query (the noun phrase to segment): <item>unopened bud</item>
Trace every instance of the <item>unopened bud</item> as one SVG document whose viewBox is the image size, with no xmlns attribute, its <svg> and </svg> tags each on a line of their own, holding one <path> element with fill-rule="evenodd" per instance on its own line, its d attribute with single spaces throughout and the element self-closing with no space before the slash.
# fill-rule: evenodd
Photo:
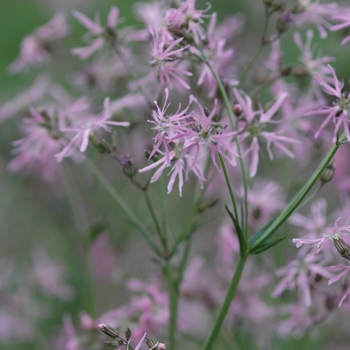
<svg viewBox="0 0 350 350">
<path fill-rule="evenodd" d="M 166 344 L 162 343 L 159 343 L 158 346 L 158 350 L 166 350 L 167 346 L 166 348 Z"/>
<path fill-rule="evenodd" d="M 322 174 L 320 178 L 320 180 L 323 182 L 321 183 L 326 183 L 331 181 L 334 175 L 334 174 L 336 167 L 334 162 L 331 162 L 326 168 Z"/>
<path fill-rule="evenodd" d="M 113 338 L 118 338 L 119 336 L 118 332 L 115 330 L 110 326 L 104 323 L 103 323 L 99 325 L 98 324 L 98 328 L 107 335 Z"/>
<path fill-rule="evenodd" d="M 84 329 L 89 330 L 95 329 L 95 323 L 91 316 L 85 312 L 81 312 L 79 316 L 81 325 Z"/>
<path fill-rule="evenodd" d="M 243 109 L 241 105 L 242 104 L 235 104 L 233 107 L 234 114 L 238 117 L 242 114 Z"/>
<path fill-rule="evenodd" d="M 293 68 L 290 66 L 283 66 L 282 68 L 281 66 L 280 72 L 281 76 L 289 76 L 291 73 Z"/>
<path fill-rule="evenodd" d="M 132 335 L 132 333 L 129 327 L 128 326 L 125 332 L 125 336 L 128 341 L 131 337 Z"/>
<path fill-rule="evenodd" d="M 112 339 L 114 340 L 106 341 L 105 342 L 106 344 L 112 347 L 117 347 L 121 345 L 125 345 L 125 341 L 124 343 L 123 340 L 119 339 Z"/>
<path fill-rule="evenodd" d="M 288 30 L 290 25 L 292 22 L 292 15 L 290 12 L 286 12 L 279 16 L 276 23 L 276 29 L 279 33 L 283 33 L 287 31 Z"/>
<path fill-rule="evenodd" d="M 155 344 L 150 338 L 146 336 L 146 342 L 147 346 L 151 349 Z"/>
<path fill-rule="evenodd" d="M 133 162 L 132 158 L 128 155 L 122 155 L 120 158 L 123 168 L 123 173 L 128 177 L 132 178 L 136 173 L 136 169 Z"/>
<path fill-rule="evenodd" d="M 326 308 L 330 311 L 334 309 L 334 308 L 338 306 L 338 301 L 339 303 L 338 297 L 335 295 L 326 295 L 325 302 Z"/>
<path fill-rule="evenodd" d="M 333 238 L 333 241 L 334 245 L 342 257 L 343 257 L 348 260 L 350 260 L 350 246 L 346 244 L 342 238 L 338 237 L 337 238 Z"/>
<path fill-rule="evenodd" d="M 292 72 L 292 75 L 297 78 L 301 78 L 304 77 L 309 76 L 309 72 L 307 70 L 304 66 L 298 66 L 294 68 Z"/>
</svg>

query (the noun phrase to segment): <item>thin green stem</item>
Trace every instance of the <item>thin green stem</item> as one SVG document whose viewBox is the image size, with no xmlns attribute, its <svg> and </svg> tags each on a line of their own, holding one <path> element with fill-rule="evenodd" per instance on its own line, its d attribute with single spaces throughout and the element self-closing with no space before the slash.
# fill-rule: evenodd
<svg viewBox="0 0 350 350">
<path fill-rule="evenodd" d="M 252 244 L 251 248 L 258 246 L 262 242 L 269 238 L 290 216 L 300 205 L 316 183 L 331 161 L 341 145 L 341 141 L 333 146 L 326 156 L 317 169 L 307 182 L 293 198 L 286 207 L 274 220 L 259 237 L 256 238 L 252 236 Z"/>
<path fill-rule="evenodd" d="M 237 207 L 236 201 L 232 188 L 228 174 L 225 162 L 223 158 L 219 152 L 218 154 L 219 158 L 224 175 L 227 187 L 229 191 L 230 196 L 234 211 L 235 217 L 238 221 L 239 219 Z"/>
<path fill-rule="evenodd" d="M 213 327 L 202 349 L 203 350 L 210 350 L 212 346 L 220 332 L 222 325 L 230 306 L 232 301 L 235 296 L 242 274 L 247 258 L 247 256 L 240 256 L 237 266 L 229 286 L 226 294 L 225 299 L 220 309 L 216 319 Z"/>
<path fill-rule="evenodd" d="M 167 283 L 168 292 L 169 298 L 169 311 L 170 315 L 169 324 L 169 350 L 175 350 L 176 345 L 176 341 L 175 334 L 177 327 L 177 322 L 178 300 L 178 294 L 175 282 L 173 278 L 172 272 L 169 259 L 167 260 L 164 269 L 164 273 Z"/>
<path fill-rule="evenodd" d="M 158 191 L 160 199 L 160 207 L 162 226 L 162 232 L 166 235 L 168 231 L 167 230 L 167 217 L 165 201 L 165 187 L 164 176 L 161 176 L 158 182 Z"/>
<path fill-rule="evenodd" d="M 268 13 L 266 7 L 265 10 L 265 19 L 264 23 L 263 32 L 260 45 L 259 48 L 258 48 L 250 61 L 247 66 L 242 73 L 239 78 L 240 85 L 241 87 L 248 73 L 257 59 L 260 55 L 263 49 L 268 42 L 267 40 L 266 42 L 266 37 L 268 26 L 268 22 L 270 17 Z"/>
<path fill-rule="evenodd" d="M 156 216 L 151 202 L 148 194 L 147 190 L 145 190 L 143 191 L 146 203 L 151 216 L 156 229 L 158 235 L 165 252 L 167 251 L 167 243 L 166 238 L 163 233 Z"/>
<path fill-rule="evenodd" d="M 143 223 L 134 213 L 124 200 L 115 189 L 94 164 L 87 158 L 87 163 L 89 167 L 96 177 L 105 188 L 116 201 L 132 222 L 139 230 L 150 245 L 154 251 L 158 256 L 162 256 L 160 251 L 156 244 L 153 240 L 147 228 Z"/>
<path fill-rule="evenodd" d="M 235 136 L 234 139 L 237 149 L 240 167 L 241 168 L 242 178 L 244 190 L 244 219 L 243 226 L 241 223 L 241 227 L 243 227 L 246 238 L 248 235 L 248 194 L 247 177 L 245 168 L 241 148 L 237 136 Z M 231 128 L 234 132 L 236 129 L 236 127 L 229 99 L 225 89 L 220 78 L 214 68 L 210 63 L 206 61 L 206 63 L 211 71 L 218 85 L 219 90 L 224 101 L 227 112 L 230 120 Z"/>
</svg>

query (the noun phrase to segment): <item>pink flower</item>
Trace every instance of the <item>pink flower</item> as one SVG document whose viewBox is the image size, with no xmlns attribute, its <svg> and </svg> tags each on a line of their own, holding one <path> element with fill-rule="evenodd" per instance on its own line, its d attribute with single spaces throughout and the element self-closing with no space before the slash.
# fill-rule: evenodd
<svg viewBox="0 0 350 350">
<path fill-rule="evenodd" d="M 99 115 L 88 115 L 72 121 L 72 126 L 68 127 L 61 127 L 61 131 L 65 133 L 74 133 L 74 135 L 69 142 L 65 148 L 55 156 L 60 163 L 65 157 L 71 156 L 78 148 L 82 152 L 86 151 L 89 141 L 89 137 L 94 135 L 94 132 L 100 129 L 103 129 L 108 132 L 112 132 L 111 131 L 110 125 L 126 127 L 131 124 L 128 122 L 117 122 L 108 120 L 112 117 L 110 110 L 110 105 L 109 98 L 104 99 L 104 112 Z M 61 118 L 65 118 L 64 114 L 74 114 L 71 110 L 66 110 L 65 113 L 61 113 Z M 80 114 L 81 112 L 79 104 L 77 107 Z"/>
<path fill-rule="evenodd" d="M 45 96 L 49 89 L 50 83 L 49 78 L 40 74 L 33 84 L 27 89 L 0 107 L 0 123 L 26 110 L 30 106 L 41 100 Z"/>
<path fill-rule="evenodd" d="M 321 38 L 325 38 L 327 35 L 327 30 L 331 30 L 331 24 L 326 20 L 338 14 L 337 3 L 321 4 L 319 0 L 299 0 L 300 12 L 296 18 L 298 25 L 303 25 L 310 22 L 315 24 L 320 34 Z"/>
<path fill-rule="evenodd" d="M 25 37 L 21 45 L 21 50 L 20 55 L 8 68 L 10 72 L 15 73 L 27 69 L 32 66 L 40 66 L 48 61 L 51 57 L 51 52 L 50 48 L 51 42 L 65 37 L 68 33 L 68 29 L 64 14 L 58 13 L 45 25 L 36 29 L 32 34 Z"/>
<path fill-rule="evenodd" d="M 276 271 L 277 275 L 282 278 L 271 295 L 274 297 L 278 297 L 285 291 L 289 289 L 298 289 L 300 300 L 308 307 L 312 305 L 311 294 L 311 289 L 314 285 L 316 276 L 320 275 L 327 278 L 333 277 L 333 275 L 325 269 L 322 265 L 324 259 L 313 255 L 309 255 L 304 258 L 290 262 L 287 266 Z"/>
<path fill-rule="evenodd" d="M 78 11 L 73 11 L 73 15 L 85 28 L 89 30 L 88 36 L 88 40 L 91 42 L 89 46 L 81 48 L 74 48 L 71 52 L 75 55 L 79 56 L 81 59 L 85 59 L 91 56 L 95 52 L 102 48 L 106 44 L 113 48 L 117 39 L 117 36 L 115 32 L 115 29 L 117 25 L 119 14 L 119 9 L 113 6 L 109 12 L 107 22 L 107 28 L 101 26 L 99 18 L 93 21 L 82 13 Z"/>
<path fill-rule="evenodd" d="M 263 131 L 267 124 L 273 123 L 272 118 L 285 100 L 289 94 L 285 93 L 282 93 L 271 107 L 266 112 L 261 109 L 253 112 L 253 106 L 251 98 L 245 93 L 234 88 L 234 94 L 243 111 L 241 116 L 244 116 L 243 127 L 239 127 L 237 132 L 239 140 L 243 143 L 246 140 L 250 140 L 251 144 L 244 154 L 251 153 L 250 177 L 255 176 L 257 171 L 259 159 L 259 151 L 260 149 L 259 140 L 264 139 L 267 143 L 267 148 L 271 161 L 273 157 L 271 148 L 272 144 L 289 157 L 293 158 L 294 156 L 292 152 L 283 144 L 284 142 L 291 143 L 296 143 L 300 142 L 296 140 L 283 135 L 280 135 L 275 132 L 271 132 Z"/>
<path fill-rule="evenodd" d="M 346 276 L 350 270 L 350 266 L 338 265 L 334 265 L 336 266 L 331 266 L 327 268 L 330 270 L 337 270 L 341 269 L 342 271 L 337 275 L 333 277 L 328 281 L 328 285 L 330 285 L 335 282 L 342 278 L 343 280 L 343 284 L 347 285 L 344 282 Z M 345 292 L 340 301 L 338 306 L 340 307 L 347 296 L 350 296 L 350 286 L 346 288 Z"/>
<path fill-rule="evenodd" d="M 30 110 L 31 118 L 25 118 L 23 121 L 23 128 L 26 135 L 24 138 L 13 142 L 15 158 L 9 163 L 9 170 L 15 172 L 23 171 L 36 173 L 47 182 L 52 182 L 57 178 L 58 166 L 54 156 L 62 148 L 62 141 L 52 134 L 48 128 L 43 127 L 47 122 L 47 120 L 33 108 Z"/>
<path fill-rule="evenodd" d="M 305 113 L 305 115 L 312 115 L 323 114 L 327 115 L 325 119 L 322 123 L 315 135 L 317 138 L 320 132 L 320 131 L 326 127 L 328 123 L 332 121 L 335 125 L 333 137 L 333 142 L 336 142 L 337 138 L 338 132 L 342 127 L 346 135 L 348 141 L 350 142 L 350 136 L 348 115 L 349 103 L 349 94 L 342 94 L 342 90 L 344 83 L 338 80 L 333 68 L 329 64 L 328 66 L 332 73 L 333 77 L 333 86 L 325 81 L 321 81 L 319 82 L 323 89 L 327 94 L 335 96 L 337 100 L 333 103 L 335 104 L 331 107 L 325 107 Z"/>
<path fill-rule="evenodd" d="M 350 216 L 347 221 L 343 226 L 339 226 L 340 216 L 335 222 L 331 233 L 323 233 L 321 238 L 303 238 L 301 239 L 297 238 L 293 239 L 293 243 L 296 244 L 297 249 L 298 248 L 305 244 L 306 245 L 310 245 L 311 249 L 311 254 L 316 254 L 325 249 L 332 241 L 340 253 L 338 246 L 342 246 L 343 244 L 348 245 L 350 244 Z M 346 254 L 346 251 L 342 252 Z"/>
<path fill-rule="evenodd" d="M 191 35 L 197 43 L 201 42 L 205 37 L 205 32 L 202 26 L 204 23 L 204 18 L 210 16 L 203 13 L 207 12 L 210 8 L 209 4 L 206 10 L 199 10 L 195 9 L 195 0 L 184 0 L 178 8 L 173 8 L 169 9 L 166 13 L 165 19 L 165 23 L 169 31 L 176 33 L 181 33 L 185 36 Z"/>
<path fill-rule="evenodd" d="M 151 65 L 157 67 L 159 79 L 162 84 L 167 84 L 170 88 L 174 87 L 172 81 L 174 81 L 178 84 L 187 89 L 191 88 L 187 83 L 181 76 L 192 76 L 192 73 L 180 68 L 175 67 L 173 63 L 175 61 L 178 59 L 178 55 L 188 48 L 189 45 L 174 49 L 175 47 L 183 41 L 183 37 L 170 42 L 166 42 L 166 31 L 158 27 L 154 27 L 150 26 L 150 32 L 153 38 L 152 53 L 152 60 L 150 61 Z"/>
<path fill-rule="evenodd" d="M 311 78 L 311 89 L 315 94 L 319 101 L 323 101 L 324 99 L 321 93 L 319 85 L 321 82 L 325 82 L 330 83 L 332 80 L 329 69 L 326 64 L 327 64 L 335 60 L 335 57 L 325 56 L 321 56 L 317 58 L 313 58 L 313 53 L 311 48 L 311 44 L 313 37 L 313 30 L 308 30 L 306 34 L 306 39 L 305 44 L 302 43 L 301 36 L 298 32 L 294 34 L 294 40 L 296 44 L 302 52 L 302 55 L 299 59 L 305 66 L 306 69 Z"/>
<path fill-rule="evenodd" d="M 336 31 L 341 30 L 350 26 L 350 10 L 348 9 L 346 10 L 342 9 L 341 13 L 337 15 L 332 16 L 332 19 L 338 21 L 340 21 L 340 23 L 332 26 L 331 29 L 332 31 Z M 350 35 L 343 39 L 341 43 L 344 44 L 350 41 Z"/>
</svg>

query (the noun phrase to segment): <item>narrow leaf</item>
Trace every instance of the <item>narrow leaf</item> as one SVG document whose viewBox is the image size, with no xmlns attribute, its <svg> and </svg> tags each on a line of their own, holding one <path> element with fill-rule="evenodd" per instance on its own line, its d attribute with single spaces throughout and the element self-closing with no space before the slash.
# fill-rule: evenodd
<svg viewBox="0 0 350 350">
<path fill-rule="evenodd" d="M 246 248 L 245 239 L 244 234 L 237 220 L 229 209 L 227 205 L 225 205 L 225 208 L 233 223 L 235 227 L 238 237 L 240 246 L 240 250 L 242 253 L 245 252 Z"/>
<path fill-rule="evenodd" d="M 269 241 L 262 243 L 255 247 L 249 252 L 252 254 L 259 254 L 264 251 L 274 246 L 286 238 L 286 236 L 283 236 L 271 241 Z"/>
</svg>

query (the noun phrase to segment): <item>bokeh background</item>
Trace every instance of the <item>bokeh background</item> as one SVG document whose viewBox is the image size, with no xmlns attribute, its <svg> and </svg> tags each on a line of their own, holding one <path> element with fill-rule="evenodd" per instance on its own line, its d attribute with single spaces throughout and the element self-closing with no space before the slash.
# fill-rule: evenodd
<svg viewBox="0 0 350 350">
<path fill-rule="evenodd" d="M 58 183 L 49 185 L 34 176 L 8 173 L 7 165 L 11 158 L 11 142 L 22 136 L 17 127 L 18 119 L 14 118 L 0 125 L 0 275 L 0 281 L 6 274 L 6 264 L 10 261 L 16 266 L 15 271 L 17 275 L 16 289 L 27 273 L 26 268 L 33 263 L 33 250 L 44 248 L 51 260 L 66 265 L 66 280 L 74 289 L 74 298 L 69 301 L 48 300 L 50 307 L 50 318 L 41 320 L 34 343 L 23 342 L 6 344 L 2 342 L 2 333 L 6 331 L 6 316 L 0 315 L 0 349 L 51 349 L 51 344 L 47 342 L 47 334 L 58 334 L 63 314 L 70 313 L 76 323 L 80 310 L 86 310 L 96 315 L 106 310 L 106 303 L 109 307 L 122 304 L 129 296 L 124 292 L 118 293 L 116 286 L 127 270 L 127 274 L 137 276 L 151 273 L 142 267 L 147 264 L 151 256 L 149 249 L 139 238 L 109 196 L 88 176 L 84 178 L 84 169 L 79 166 L 76 172 L 67 171 L 71 179 L 70 184 Z M 128 23 L 138 25 L 132 18 L 132 14 L 134 1 L 49 0 L 0 0 L 0 106 L 32 83 L 39 72 L 34 70 L 24 74 L 10 75 L 5 68 L 18 56 L 20 44 L 24 36 L 46 22 L 58 11 L 69 12 L 76 9 L 92 17 L 97 10 L 104 19 L 111 5 L 119 6 L 122 15 Z M 212 4 L 212 10 L 217 12 L 220 20 L 232 13 L 242 12 L 246 18 L 246 29 L 243 35 L 241 52 L 253 52 L 259 41 L 258 34 L 263 22 L 263 6 L 259 0 L 236 1 L 216 0 Z M 275 349 L 345 349 L 350 340 L 349 335 L 333 331 L 336 327 L 337 319 L 333 319 L 334 325 L 325 327 L 300 339 L 284 341 L 278 340 Z M 90 220 L 90 224 L 97 223 L 103 225 L 108 222 L 108 239 L 100 242 L 95 255 L 86 260 L 79 242 L 79 230 L 89 230 L 87 226 L 78 228 L 79 218 L 88 216 L 91 211 L 96 215 Z M 333 36 L 320 42 L 321 51 L 336 57 L 335 67 L 339 76 L 349 77 L 349 46 L 340 46 L 340 38 Z M 110 281 L 97 279 L 100 274 L 98 249 L 112 250 L 117 257 L 109 261 L 101 261 L 101 267 L 110 264 L 114 266 L 114 271 Z M 84 29 L 72 18 L 70 22 L 71 34 L 66 40 L 68 48 L 80 45 Z M 287 34 L 283 46 L 287 60 L 294 61 L 298 54 L 297 48 L 293 45 L 291 36 Z M 123 195 L 129 195 L 126 184 L 120 174 L 108 174 Z M 210 248 L 199 239 L 195 244 L 194 251 L 203 252 L 210 255 Z M 174 216 L 179 219 L 184 214 L 179 207 L 179 200 L 176 195 L 173 199 Z M 245 337 L 236 349 L 255 349 L 254 345 Z M 98 282 L 90 286 L 91 290 L 86 289 L 87 269 Z M 72 208 L 80 205 L 79 201 L 84 201 L 85 211 L 72 214 Z M 139 196 L 129 198 L 130 203 L 138 211 Z M 77 203 L 67 200 L 65 193 L 76 193 Z M 83 193 L 81 182 L 86 182 L 92 191 L 88 193 Z M 94 305 L 87 307 L 91 292 L 96 296 Z M 283 245 L 274 254 L 283 260 Z M 198 1 L 198 8 L 206 7 L 206 1 Z M 6 303 L 0 295 L 0 303 Z M 331 345 L 334 340 L 338 347 Z M 338 322 L 350 322 L 342 319 Z M 333 333 L 334 339 L 329 340 Z"/>
</svg>

